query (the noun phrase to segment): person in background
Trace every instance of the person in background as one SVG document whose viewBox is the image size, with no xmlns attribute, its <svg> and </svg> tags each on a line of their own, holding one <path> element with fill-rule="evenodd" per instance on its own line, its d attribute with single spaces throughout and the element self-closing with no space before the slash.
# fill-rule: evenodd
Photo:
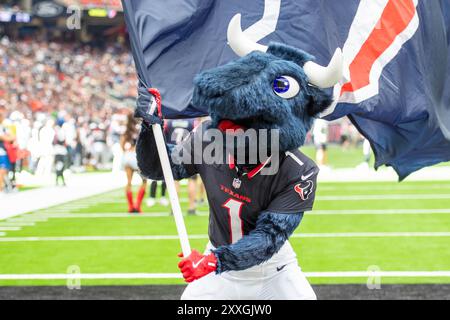
<svg viewBox="0 0 450 320">
<path fill-rule="evenodd" d="M 120 172 L 122 168 L 122 163 L 123 153 L 122 149 L 120 145 L 120 138 L 126 129 L 127 116 L 125 114 L 117 113 L 112 116 L 111 124 L 109 129 L 110 133 L 109 133 L 111 149 L 113 157 L 112 169 L 113 173 Z"/>
<path fill-rule="evenodd" d="M 90 142 L 89 133 L 89 125 L 88 121 L 83 118 L 79 118 L 78 121 L 77 139 L 78 143 L 77 149 L 79 153 L 80 158 L 78 171 L 82 171 L 85 170 L 85 166 L 90 164 L 90 159 L 89 158 L 91 154 Z"/>
<path fill-rule="evenodd" d="M 321 119 L 317 119 L 314 123 L 313 131 L 312 131 L 314 143 L 316 148 L 316 162 L 319 167 L 324 167 L 327 163 L 327 154 L 328 132 L 328 121 Z"/>
<path fill-rule="evenodd" d="M 365 139 L 364 138 L 363 146 L 364 162 L 368 164 L 369 165 L 371 158 L 371 146 L 369 140 Z"/>
<path fill-rule="evenodd" d="M 30 120 L 25 118 L 24 114 L 23 114 L 15 110 L 10 117 L 15 124 L 16 130 L 16 142 L 18 150 L 18 157 L 16 165 L 16 169 L 17 173 L 21 173 L 24 168 L 28 167 L 28 159 L 30 154 L 28 150 L 29 146 L 29 142 L 31 137 L 31 124 Z"/>
<path fill-rule="evenodd" d="M 55 132 L 54 127 L 55 123 L 54 119 L 51 118 L 46 120 L 45 125 L 39 130 L 38 135 L 38 146 L 39 158 L 36 171 L 36 175 L 42 177 L 51 176 L 54 160 L 53 145 L 55 137 Z"/>
<path fill-rule="evenodd" d="M 152 181 L 150 185 L 150 188 L 149 197 L 147 201 L 147 205 L 150 207 L 154 206 L 156 203 L 156 199 L 158 186 L 158 182 L 156 181 Z M 168 206 L 169 202 L 166 197 L 166 191 L 167 189 L 165 181 L 162 181 L 160 187 L 160 204 L 164 206 Z"/>
<path fill-rule="evenodd" d="M 81 142 L 80 136 L 80 132 L 78 129 L 76 135 L 74 152 L 73 161 L 73 170 L 75 171 L 79 171 L 83 164 L 83 146 Z"/>
<path fill-rule="evenodd" d="M 93 166 L 96 170 L 100 170 L 105 169 L 105 165 L 107 161 L 107 136 L 105 124 L 101 123 L 92 122 L 90 125 L 91 134 L 90 138 L 91 150 L 92 161 L 91 162 Z"/>
<path fill-rule="evenodd" d="M 142 183 L 139 190 L 137 196 L 135 203 L 133 197 L 132 185 L 132 181 L 134 173 L 138 171 L 137 161 L 136 154 L 136 144 L 138 135 L 137 122 L 134 117 L 132 113 L 130 113 L 127 119 L 127 123 L 125 132 L 121 138 L 121 146 L 124 153 L 123 156 L 123 163 L 127 178 L 126 195 L 128 203 L 128 213 L 141 213 L 142 202 L 144 198 L 147 186 L 147 180 L 142 178 Z"/>
<path fill-rule="evenodd" d="M 344 150 L 348 150 L 351 144 L 351 125 L 350 121 L 346 118 L 342 120 L 341 127 L 341 136 L 340 141 L 341 145 Z"/>
<path fill-rule="evenodd" d="M 370 144 L 369 140 L 368 140 L 364 138 L 363 145 L 363 150 L 364 162 L 359 166 L 361 167 L 368 170 L 370 168 L 370 164 L 372 153 L 371 145 Z"/>
<path fill-rule="evenodd" d="M 2 106 L 0 106 L 0 195 L 4 191 L 5 185 L 5 179 L 7 178 L 8 172 L 10 169 L 10 164 L 7 152 L 6 153 L 5 143 L 14 141 L 12 137 L 3 125 L 3 123 L 6 117 L 6 109 Z"/>
<path fill-rule="evenodd" d="M 62 132 L 63 131 L 65 139 L 65 144 L 67 153 L 66 160 L 66 164 L 68 167 L 72 167 L 74 163 L 75 154 L 75 150 L 77 142 L 77 137 L 76 120 L 69 114 L 65 115 L 65 120 L 61 127 Z"/>
<path fill-rule="evenodd" d="M 198 179 L 197 188 L 197 197 L 196 202 L 197 206 L 203 206 L 206 202 L 206 190 L 203 182 L 201 178 Z M 196 126 L 200 125 L 201 123 L 205 121 L 210 120 L 210 118 L 208 115 L 207 117 L 203 117 L 198 119 L 198 123 L 196 123 Z"/>
<path fill-rule="evenodd" d="M 200 119 L 178 119 L 176 120 L 169 120 L 165 122 L 165 126 L 166 140 L 170 143 L 176 145 L 181 143 L 194 129 L 200 123 Z M 198 181 L 198 174 L 189 178 L 187 186 L 188 196 L 188 215 L 196 215 L 197 203 L 196 198 L 197 200 Z M 177 190 L 179 190 L 179 182 L 176 182 Z"/>
<path fill-rule="evenodd" d="M 67 147 L 66 142 L 67 141 L 65 132 L 63 128 L 59 126 L 56 126 L 55 134 L 54 149 L 54 161 L 56 176 L 56 184 L 58 187 L 60 179 L 63 186 L 66 186 L 66 180 L 65 182 L 64 172 L 69 161 L 68 156 L 69 156 L 69 152 Z"/>
<path fill-rule="evenodd" d="M 197 189 L 198 187 L 197 199 L 196 201 L 198 206 L 201 206 L 205 204 L 205 198 L 206 192 L 204 184 L 201 178 L 197 180 L 199 181 L 198 182 Z"/>
<path fill-rule="evenodd" d="M 17 168 L 18 156 L 19 151 L 17 141 L 17 116 L 18 116 L 17 112 L 12 112 L 8 119 L 4 120 L 3 124 L 2 124 L 8 133 L 12 141 L 4 141 L 4 148 L 7 154 L 9 162 L 9 170 L 7 178 L 8 183 L 7 188 L 8 186 L 9 191 L 17 191 L 16 184 L 16 172 Z"/>
<path fill-rule="evenodd" d="M 197 203 L 197 193 L 198 187 L 197 180 L 199 179 L 197 174 L 194 176 L 188 179 L 188 200 L 189 204 L 188 205 L 188 215 L 196 215 Z"/>
<path fill-rule="evenodd" d="M 196 124 L 196 119 L 178 119 L 176 120 L 165 120 L 164 130 L 166 141 L 167 141 L 175 145 L 181 143 L 184 138 L 193 130 Z M 195 215 L 196 213 L 197 180 L 197 176 L 188 179 L 188 196 L 189 200 L 188 211 L 188 215 Z M 150 187 L 150 195 L 147 201 L 148 206 L 154 206 L 156 203 L 156 197 L 158 182 L 153 180 Z M 164 181 L 161 184 L 161 195 L 160 204 L 164 206 L 170 205 L 168 201 L 165 197 L 166 193 L 166 185 Z M 179 192 L 179 182 L 175 181 L 177 192 Z"/>
</svg>

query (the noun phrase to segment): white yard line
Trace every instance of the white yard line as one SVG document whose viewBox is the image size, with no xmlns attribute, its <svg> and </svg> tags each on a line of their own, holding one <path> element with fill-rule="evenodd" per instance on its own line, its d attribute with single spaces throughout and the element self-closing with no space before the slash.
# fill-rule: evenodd
<svg viewBox="0 0 450 320">
<path fill-rule="evenodd" d="M 101 218 L 149 218 L 168 217 L 171 215 L 167 212 L 168 213 L 146 213 L 137 215 L 133 215 L 126 213 L 53 213 L 37 214 L 38 217 L 43 217 L 53 219 L 53 218 L 60 219 L 78 219 Z"/>
<path fill-rule="evenodd" d="M 139 235 L 131 235 L 129 236 L 78 236 L 56 237 L 14 237 L 0 238 L 0 242 L 33 242 L 56 241 L 147 241 L 170 240 L 179 240 L 178 235 L 147 235 L 143 236 Z M 292 235 L 291 238 L 356 238 L 365 237 L 369 238 L 388 237 L 450 237 L 450 232 L 356 232 L 352 233 L 305 233 Z M 208 235 L 190 235 L 189 239 L 208 239 Z"/>
<path fill-rule="evenodd" d="M 0 236 L 5 236 L 6 234 L 4 232 L 0 232 Z"/>
<path fill-rule="evenodd" d="M 392 168 L 381 167 L 378 171 L 370 170 L 361 170 L 357 168 L 338 169 L 328 170 L 321 170 L 318 178 L 320 182 L 334 182 L 338 183 L 361 182 L 398 182 L 398 177 Z M 427 181 L 440 183 L 444 183 L 450 180 L 450 167 L 446 166 L 447 167 L 430 167 L 418 171 L 409 176 L 407 180 L 408 182 L 417 181 Z"/>
<path fill-rule="evenodd" d="M 355 232 L 353 233 L 309 233 L 295 234 L 290 237 L 293 238 L 355 238 L 366 237 L 370 238 L 375 237 L 375 238 L 382 237 L 450 237 L 450 232 Z"/>
<path fill-rule="evenodd" d="M 89 200 L 83 201 L 82 199 L 80 203 L 88 207 L 98 205 L 99 203 L 104 204 L 124 204 L 126 200 L 125 199 L 126 198 L 122 197 L 117 197 L 117 198 L 104 201 L 102 200 Z M 190 199 L 186 198 L 181 198 L 178 200 L 182 203 L 188 203 Z M 159 205 L 158 201 L 157 200 L 156 205 Z M 123 198 L 123 200 L 121 199 L 122 198 Z"/>
<path fill-rule="evenodd" d="M 360 277 L 365 278 L 372 277 L 397 277 L 401 278 L 406 277 L 450 277 L 450 271 L 372 271 L 343 271 L 339 272 L 305 272 L 306 277 L 311 278 L 355 278 Z"/>
<path fill-rule="evenodd" d="M 318 201 L 359 201 L 382 200 L 427 200 L 446 199 L 450 199 L 450 194 L 388 194 L 376 195 L 371 194 L 367 195 L 345 195 L 323 196 L 317 196 L 316 199 Z M 123 204 L 124 201 L 115 199 L 117 200 L 104 201 L 100 200 L 91 200 L 87 202 L 82 202 L 78 205 L 64 205 L 54 209 L 49 209 L 50 211 L 64 213 L 73 210 L 86 209 L 92 206 L 94 206 L 100 203 L 107 204 Z M 182 203 L 187 203 L 188 199 L 181 198 L 180 201 Z"/>
<path fill-rule="evenodd" d="M 16 237 L 0 238 L 0 242 L 32 242 L 55 241 L 147 241 L 170 240 L 177 240 L 180 238 L 176 235 L 156 235 L 154 236 L 79 236 L 57 237 Z M 190 235 L 189 238 L 192 239 L 208 239 L 208 235 Z"/>
<path fill-rule="evenodd" d="M 126 273 L 122 274 L 0 274 L 0 280 L 57 280 L 80 279 L 99 279 L 97 280 L 106 279 L 175 279 L 182 278 L 182 274 L 160 273 Z"/>
<path fill-rule="evenodd" d="M 450 199 L 450 193 L 448 194 L 398 194 L 376 195 L 360 195 L 346 196 L 342 195 L 334 196 L 319 196 L 315 199 L 318 201 L 356 201 L 379 200 L 425 200 L 430 199 L 428 200 L 443 199 Z"/>
<path fill-rule="evenodd" d="M 29 223 L 43 222 L 47 221 L 47 218 L 41 217 L 37 217 L 33 215 L 29 215 L 29 216 L 26 215 L 19 218 L 14 218 L 5 220 L 6 223 L 26 223 L 31 222 Z"/>
<path fill-rule="evenodd" d="M 49 211 L 57 213 L 67 213 L 76 212 L 80 210 L 84 210 L 89 208 L 90 207 L 85 207 L 80 209 L 78 208 L 73 208 L 75 209 L 67 208 L 61 208 L 55 209 L 55 210 L 51 208 L 45 211 L 45 212 Z M 41 212 L 45 210 L 43 210 L 39 211 Z"/>
<path fill-rule="evenodd" d="M 26 213 L 48 208 L 53 206 L 62 205 L 71 205 L 70 202 L 77 200 L 85 199 L 90 196 L 99 195 L 116 189 L 124 185 L 124 175 L 119 177 L 112 174 L 104 173 L 97 174 L 81 175 L 75 175 L 71 177 L 69 186 L 64 188 L 50 187 L 40 188 L 8 195 L 2 198 L 2 209 L 0 213 L 0 220 L 6 219 Z"/>
<path fill-rule="evenodd" d="M 19 231 L 22 229 L 19 227 L 4 227 L 0 226 L 0 231 Z"/>
<path fill-rule="evenodd" d="M 33 222 L 0 222 L 0 227 L 22 227 L 29 226 L 33 226 L 36 224 Z"/>
<path fill-rule="evenodd" d="M 60 206 L 59 205 L 58 210 L 76 210 L 85 209 L 91 206 L 92 205 L 88 205 L 85 204 L 81 205 L 66 205 Z M 102 203 L 104 202 L 97 202 L 97 204 Z"/>
<path fill-rule="evenodd" d="M 389 189 L 385 184 L 364 185 L 357 183 L 353 183 L 351 184 L 341 185 L 337 184 L 332 186 L 324 184 L 318 186 L 318 188 L 321 192 L 328 191 L 339 191 L 344 192 L 354 191 L 368 191 L 372 192 L 376 191 L 391 192 L 395 193 L 399 191 L 404 191 L 408 190 L 421 191 L 416 185 L 399 184 L 391 186 L 393 188 Z M 445 184 L 428 184 L 424 187 L 428 190 L 441 190 L 450 189 L 450 183 Z"/>
<path fill-rule="evenodd" d="M 121 279 L 182 279 L 182 275 L 179 273 L 109 273 L 105 274 L 0 274 L 0 280 L 68 280 L 73 279 L 96 280 Z M 423 278 L 438 277 L 450 277 L 450 271 L 377 271 L 373 272 L 367 271 L 341 271 L 339 272 L 305 272 L 305 276 L 309 278 L 351 278 L 396 277 L 400 278 L 407 277 Z"/>
<path fill-rule="evenodd" d="M 309 216 L 320 215 L 404 215 L 408 214 L 417 215 L 443 215 L 450 214 L 450 209 L 377 209 L 373 210 L 357 209 L 353 210 L 314 210 L 307 213 Z M 39 217 L 51 219 L 74 219 L 121 218 L 151 218 L 170 217 L 169 212 L 162 212 L 146 213 L 137 215 L 133 215 L 126 213 L 61 213 L 52 211 L 51 213 L 33 214 L 33 217 Z M 201 211 L 197 213 L 200 216 L 206 216 L 210 213 Z"/>
<path fill-rule="evenodd" d="M 307 214 L 312 215 L 393 215 L 402 214 L 400 215 L 409 214 L 423 215 L 438 214 L 450 214 L 450 209 L 379 209 L 371 210 L 359 209 L 353 210 L 314 210 Z"/>
</svg>

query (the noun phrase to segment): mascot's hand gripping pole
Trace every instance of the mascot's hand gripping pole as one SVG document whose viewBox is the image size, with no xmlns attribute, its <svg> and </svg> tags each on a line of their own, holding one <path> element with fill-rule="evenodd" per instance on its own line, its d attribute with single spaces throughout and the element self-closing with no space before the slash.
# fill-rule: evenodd
<svg viewBox="0 0 450 320">
<path fill-rule="evenodd" d="M 191 254 L 191 250 L 182 212 L 180 205 L 178 196 L 168 154 L 166 145 L 163 134 L 162 128 L 160 124 L 153 124 L 152 128 L 155 139 L 163 173 L 166 184 L 173 213 L 183 253 L 186 258 Z M 152 104 L 149 111 L 152 116 L 155 112 L 157 108 L 158 114 L 162 119 L 161 105 L 162 103 L 160 92 L 156 89 L 152 88 L 148 90 L 154 97 Z"/>
</svg>

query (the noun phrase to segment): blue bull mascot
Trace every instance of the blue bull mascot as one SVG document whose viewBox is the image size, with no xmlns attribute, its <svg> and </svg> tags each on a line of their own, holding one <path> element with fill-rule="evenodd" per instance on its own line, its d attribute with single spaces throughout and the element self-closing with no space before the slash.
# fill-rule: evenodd
<svg viewBox="0 0 450 320">
<path fill-rule="evenodd" d="M 316 117 L 332 104 L 331 88 L 342 78 L 342 54 L 339 48 L 326 68 L 316 64 L 313 56 L 298 49 L 280 43 L 272 43 L 267 47 L 251 41 L 244 34 L 241 27 L 241 18 L 239 14 L 231 20 L 228 31 L 228 43 L 240 59 L 223 66 L 199 74 L 194 81 L 193 105 L 208 107 L 210 118 L 192 132 L 189 137 L 177 146 L 167 145 L 171 160 L 172 170 L 176 181 L 199 174 L 204 182 L 210 207 L 209 226 L 209 243 L 204 254 L 194 250 L 180 261 L 179 267 L 188 285 L 181 299 L 316 299 L 316 295 L 299 267 L 296 255 L 288 240 L 299 225 L 305 212 L 312 210 L 315 196 L 318 169 L 314 162 L 299 151 Z M 151 125 L 162 122 L 162 118 L 148 113 L 148 106 L 138 106 L 136 115 L 144 120 L 137 146 L 138 164 L 143 175 L 149 179 L 162 180 L 163 176 Z M 202 158 L 211 148 L 215 148 L 214 157 L 223 161 L 206 161 Z M 240 136 L 252 137 L 241 143 L 228 143 Z M 251 130 L 257 134 L 248 135 Z"/>
</svg>

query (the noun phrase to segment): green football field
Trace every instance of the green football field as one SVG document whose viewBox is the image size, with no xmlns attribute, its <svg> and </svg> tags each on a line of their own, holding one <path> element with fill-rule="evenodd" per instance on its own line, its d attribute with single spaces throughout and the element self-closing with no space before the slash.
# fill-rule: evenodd
<svg viewBox="0 0 450 320">
<path fill-rule="evenodd" d="M 400 183 L 319 183 L 315 211 L 305 215 L 301 225 L 290 241 L 298 255 L 300 264 L 313 284 L 367 283 L 367 276 L 356 273 L 375 269 L 388 273 L 381 279 L 382 283 L 450 283 L 450 182 L 405 182 Z M 178 278 L 177 254 L 180 250 L 173 218 L 168 215 L 169 209 L 159 205 L 145 209 L 145 215 L 126 215 L 126 203 L 122 189 L 112 192 L 21 216 L 0 222 L 0 259 L 0 286 L 19 285 L 67 285 L 67 279 L 55 280 L 71 271 L 94 275 L 96 279 L 82 280 L 82 285 L 182 284 L 182 280 Z M 199 207 L 199 216 L 186 217 L 186 223 L 192 247 L 202 250 L 207 242 L 208 206 Z M 187 197 L 184 186 L 181 193 L 182 207 L 186 211 Z M 36 280 L 36 275 L 40 275 L 46 279 Z M 395 271 L 401 274 L 389 274 Z"/>
</svg>

